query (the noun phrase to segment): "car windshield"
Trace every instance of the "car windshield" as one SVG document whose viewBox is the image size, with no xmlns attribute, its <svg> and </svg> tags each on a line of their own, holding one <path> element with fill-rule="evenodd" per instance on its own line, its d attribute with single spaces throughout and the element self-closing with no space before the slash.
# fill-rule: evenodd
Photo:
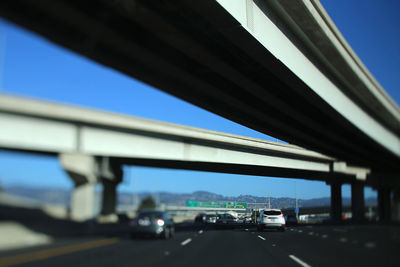
<svg viewBox="0 0 400 267">
<path fill-rule="evenodd" d="M 163 214 L 162 212 L 146 211 L 148 212 L 143 212 L 139 213 L 138 218 L 143 218 L 145 217 L 153 219 L 156 218 L 163 218 Z"/>
<path fill-rule="evenodd" d="M 267 215 L 269 216 L 276 215 L 274 216 L 279 215 L 283 214 L 279 211 L 271 210 L 267 210 L 269 211 L 264 211 L 264 215 Z"/>
</svg>

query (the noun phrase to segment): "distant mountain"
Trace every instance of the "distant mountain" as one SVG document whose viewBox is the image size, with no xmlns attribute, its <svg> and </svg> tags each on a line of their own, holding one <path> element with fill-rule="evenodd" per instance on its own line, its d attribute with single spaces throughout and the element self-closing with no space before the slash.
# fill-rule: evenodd
<svg viewBox="0 0 400 267">
<path fill-rule="evenodd" d="M 169 205 L 185 205 L 188 200 L 195 201 L 231 201 L 253 203 L 268 203 L 268 197 L 260 197 L 249 195 L 242 195 L 235 197 L 222 195 L 204 191 L 198 191 L 191 193 L 151 192 L 140 192 L 135 194 L 123 192 L 118 194 L 118 205 L 130 205 L 135 202 L 138 203 L 143 199 L 149 195 L 152 195 L 155 200 Z M 38 200 L 44 203 L 62 204 L 67 205 L 69 204 L 71 196 L 70 190 L 53 188 L 37 188 L 22 186 L 11 186 L 4 188 L 4 191 L 8 193 Z M 295 207 L 296 199 L 285 197 L 277 198 L 270 197 L 270 202 L 272 207 L 281 208 L 288 208 Z M 330 197 L 303 200 L 305 199 L 298 199 L 298 203 L 299 207 L 324 206 L 330 205 Z M 368 198 L 364 201 L 367 205 L 376 203 L 376 198 Z M 342 198 L 343 205 L 350 205 L 352 199 L 348 198 Z M 100 192 L 97 192 L 99 199 L 100 197 Z"/>
</svg>

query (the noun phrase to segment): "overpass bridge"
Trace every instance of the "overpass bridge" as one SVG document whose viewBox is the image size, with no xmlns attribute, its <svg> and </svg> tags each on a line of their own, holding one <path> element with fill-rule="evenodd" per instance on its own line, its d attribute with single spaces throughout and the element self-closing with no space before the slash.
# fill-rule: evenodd
<svg viewBox="0 0 400 267">
<path fill-rule="evenodd" d="M 398 184 L 400 169 L 400 109 L 369 72 L 349 46 L 317 0 L 299 1 L 236 0 L 172 1 L 99 1 L 94 4 L 84 1 L 51 0 L 39 1 L 0 1 L 0 15 L 51 40 L 98 62 L 118 70 L 198 106 L 253 129 L 331 157 L 338 161 L 331 169 L 341 170 L 358 169 L 370 170 L 365 183 L 357 182 L 352 183 L 353 206 L 363 206 L 363 184 L 371 185 L 378 190 L 381 218 L 391 218 L 390 205 L 394 200 L 395 216 L 400 217 L 400 193 Z M 331 179 L 334 217 L 339 214 L 342 179 Z M 256 172 L 257 167 L 247 168 L 246 173 Z"/>
<path fill-rule="evenodd" d="M 281 177 L 293 177 L 331 182 L 340 179 L 344 183 L 365 182 L 370 169 L 349 166 L 330 157 L 293 145 L 268 141 L 174 124 L 143 119 L 119 114 L 11 96 L 0 95 L 0 123 L 2 127 L 0 134 L 0 148 L 6 149 L 48 154 L 60 157 L 61 164 L 76 184 L 71 205 L 73 218 L 85 219 L 92 215 L 92 203 L 94 199 L 94 185 L 100 181 L 104 185 L 103 208 L 102 214 L 113 214 L 115 210 L 115 187 L 122 179 L 122 165 L 136 165 L 242 174 Z"/>
</svg>

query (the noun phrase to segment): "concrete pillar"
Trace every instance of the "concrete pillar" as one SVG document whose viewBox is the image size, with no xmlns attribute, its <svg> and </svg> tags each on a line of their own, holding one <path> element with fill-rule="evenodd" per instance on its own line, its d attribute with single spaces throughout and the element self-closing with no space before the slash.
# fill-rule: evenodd
<svg viewBox="0 0 400 267">
<path fill-rule="evenodd" d="M 116 162 L 109 158 L 101 158 L 100 165 L 100 175 L 103 186 L 103 190 L 102 203 L 101 213 L 98 219 L 99 222 L 107 223 L 110 222 L 117 222 L 118 218 L 116 213 L 117 197 L 117 192 L 116 190 L 118 185 L 122 180 L 123 172 L 120 164 Z"/>
<path fill-rule="evenodd" d="M 332 183 L 330 184 L 331 188 L 331 206 L 330 215 L 332 220 L 338 222 L 342 220 L 342 193 L 341 188 L 342 184 L 340 183 Z"/>
<path fill-rule="evenodd" d="M 76 185 L 71 195 L 70 206 L 70 219 L 77 221 L 84 221 L 95 218 L 95 183 L 86 183 L 84 184 Z"/>
<path fill-rule="evenodd" d="M 393 190 L 393 194 L 392 211 L 392 220 L 398 222 L 400 221 L 400 188 L 397 188 Z"/>
<path fill-rule="evenodd" d="M 353 182 L 351 185 L 351 202 L 352 208 L 351 206 L 352 212 L 352 217 L 353 221 L 359 222 L 364 221 L 365 206 L 364 199 L 364 184 L 360 182 Z"/>
<path fill-rule="evenodd" d="M 379 220 L 382 222 L 386 221 L 386 222 L 391 220 L 391 195 L 390 189 L 386 187 L 380 187 L 382 188 L 378 188 L 378 210 Z"/>
<path fill-rule="evenodd" d="M 77 221 L 86 221 L 95 217 L 95 185 L 97 182 L 98 165 L 95 158 L 93 156 L 74 153 L 64 153 L 59 156 L 60 162 L 64 169 L 69 175 L 69 176 L 74 182 L 75 186 L 72 193 L 70 205 L 70 219 Z"/>
<path fill-rule="evenodd" d="M 103 186 L 103 191 L 102 204 L 101 215 L 104 215 L 115 214 L 116 210 L 116 191 L 117 183 L 104 179 L 102 180 Z"/>
</svg>

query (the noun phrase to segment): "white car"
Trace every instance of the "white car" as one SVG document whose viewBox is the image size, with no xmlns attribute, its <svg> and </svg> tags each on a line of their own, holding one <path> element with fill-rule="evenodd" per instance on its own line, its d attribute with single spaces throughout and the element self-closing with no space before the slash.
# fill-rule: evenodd
<svg viewBox="0 0 400 267">
<path fill-rule="evenodd" d="M 257 221 L 257 229 L 258 231 L 262 231 L 265 229 L 278 229 L 285 232 L 285 228 L 286 222 L 281 210 L 277 209 L 265 209 L 267 210 L 262 210 L 260 211 L 260 215 Z"/>
</svg>

